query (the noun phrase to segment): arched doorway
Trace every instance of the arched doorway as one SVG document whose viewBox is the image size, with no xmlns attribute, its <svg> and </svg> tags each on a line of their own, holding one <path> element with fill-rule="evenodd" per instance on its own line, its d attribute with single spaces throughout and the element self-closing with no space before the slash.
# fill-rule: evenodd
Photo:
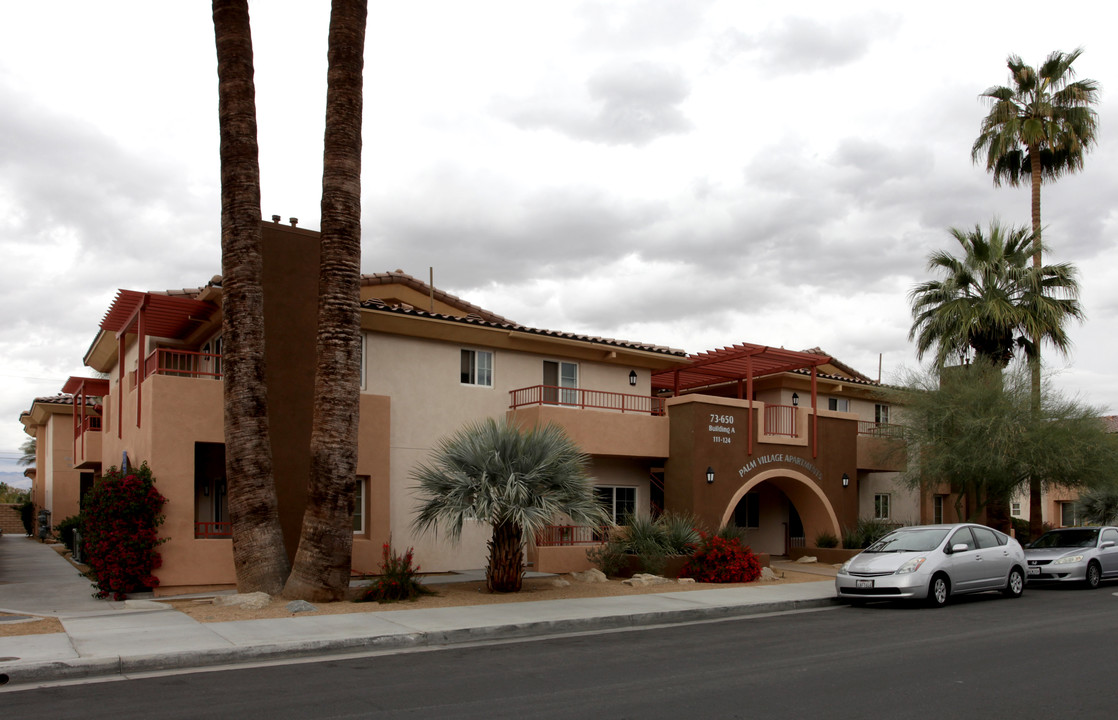
<svg viewBox="0 0 1118 720">
<path fill-rule="evenodd" d="M 837 515 L 822 489 L 808 476 L 791 469 L 775 469 L 758 473 L 744 480 L 724 510 L 720 524 L 734 524 L 747 529 L 747 537 L 753 552 L 767 552 L 773 555 L 787 554 L 789 535 L 799 529 L 810 542 L 821 532 L 829 532 L 838 537 L 841 533 Z"/>
</svg>

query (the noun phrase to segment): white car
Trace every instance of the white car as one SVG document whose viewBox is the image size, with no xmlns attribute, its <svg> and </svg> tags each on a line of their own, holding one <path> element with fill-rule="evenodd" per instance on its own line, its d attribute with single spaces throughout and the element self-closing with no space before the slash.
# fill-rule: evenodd
<svg viewBox="0 0 1118 720">
<path fill-rule="evenodd" d="M 1025 586 L 1026 560 L 1022 547 L 1014 538 L 982 525 L 963 523 L 959 524 L 902 527 L 886 535 L 843 565 L 836 575 L 836 597 L 852 604 L 860 604 L 870 600 L 923 599 L 936 608 L 945 605 L 950 596 L 985 591 L 1000 591 L 1008 597 L 1021 597 Z"/>
<path fill-rule="evenodd" d="M 1057 529 L 1046 532 L 1025 549 L 1027 564 L 1027 577 L 1030 582 L 1052 583 L 1073 582 L 1083 583 L 1089 588 L 1096 588 L 1103 579 L 1118 577 L 1118 527 L 1074 527 Z"/>
</svg>

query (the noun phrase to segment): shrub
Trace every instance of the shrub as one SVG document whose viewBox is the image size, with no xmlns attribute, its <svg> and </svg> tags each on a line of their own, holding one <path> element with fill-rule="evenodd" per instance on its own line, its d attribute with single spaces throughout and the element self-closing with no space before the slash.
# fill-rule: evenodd
<svg viewBox="0 0 1118 720">
<path fill-rule="evenodd" d="M 68 550 L 72 553 L 74 552 L 74 531 L 81 531 L 82 519 L 80 515 L 76 515 L 65 518 L 54 527 L 55 533 Z"/>
<path fill-rule="evenodd" d="M 664 545 L 669 555 L 690 555 L 701 539 L 698 527 L 699 522 L 693 515 L 677 513 L 669 511 L 660 516 L 655 523 L 662 531 Z"/>
<path fill-rule="evenodd" d="M 825 531 L 818 534 L 815 541 L 815 546 L 819 548 L 834 548 L 838 546 L 839 538 L 832 533 Z"/>
<path fill-rule="evenodd" d="M 35 508 L 34 504 L 29 498 L 19 505 L 19 510 L 22 524 L 28 537 L 34 536 Z"/>
<path fill-rule="evenodd" d="M 730 523 L 719 528 L 716 535 L 726 540 L 738 540 L 739 544 L 744 547 L 746 544 L 746 534 L 747 530 Z"/>
<path fill-rule="evenodd" d="M 749 547 L 744 547 L 737 538 L 727 539 L 719 536 L 701 533 L 701 541 L 679 576 L 693 578 L 699 582 L 719 583 L 740 582 L 750 582 L 757 579 L 761 573 L 761 565 Z"/>
<path fill-rule="evenodd" d="M 641 569 L 645 572 L 658 575 L 663 572 L 669 552 L 662 527 L 649 517 L 640 515 L 632 515 L 628 517 L 627 534 L 627 551 L 638 556 Z"/>
<path fill-rule="evenodd" d="M 874 519 L 860 518 L 854 528 L 843 529 L 842 543 L 844 548 L 851 549 L 864 549 L 895 528 L 893 524 L 880 520 Z"/>
<path fill-rule="evenodd" d="M 588 560 L 595 565 L 607 576 L 616 576 L 627 566 L 627 557 L 625 541 L 612 537 L 604 544 L 587 550 L 586 555 Z"/>
<path fill-rule="evenodd" d="M 385 542 L 382 547 L 381 573 L 366 590 L 356 598 L 355 602 L 370 602 L 387 603 L 405 600 L 413 600 L 422 595 L 433 595 L 435 592 L 418 581 L 419 567 L 413 565 L 413 548 L 409 547 L 402 557 L 391 549 L 390 542 Z"/>
<path fill-rule="evenodd" d="M 166 540 L 158 538 L 157 528 L 164 520 L 161 510 L 166 500 L 153 485 L 155 481 L 145 463 L 125 475 L 114 466 L 95 483 L 89 493 L 83 515 L 83 550 L 98 597 L 112 595 L 115 600 L 125 599 L 128 593 L 157 587 L 160 581 L 151 573 L 161 565 L 161 557 L 155 548 Z"/>
</svg>

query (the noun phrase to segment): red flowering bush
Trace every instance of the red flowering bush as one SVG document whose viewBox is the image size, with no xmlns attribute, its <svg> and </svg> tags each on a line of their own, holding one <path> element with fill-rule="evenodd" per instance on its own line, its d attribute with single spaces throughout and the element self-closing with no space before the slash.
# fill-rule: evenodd
<svg viewBox="0 0 1118 720">
<path fill-rule="evenodd" d="M 154 479 L 145 463 L 124 475 L 113 466 L 90 490 L 83 513 L 83 545 L 97 597 L 113 596 L 117 600 L 125 599 L 127 594 L 156 587 L 160 581 L 151 573 L 161 565 L 161 557 L 155 548 L 167 539 L 159 539 L 157 529 L 164 519 L 161 510 L 167 499 L 154 487 Z"/>
<path fill-rule="evenodd" d="M 760 563 L 749 547 L 743 546 L 737 537 L 728 538 L 700 532 L 701 539 L 693 554 L 681 571 L 680 577 L 692 577 L 698 582 L 716 583 L 749 582 L 757 579 L 761 573 Z"/>
<path fill-rule="evenodd" d="M 431 595 L 435 593 L 418 581 L 418 575 L 420 568 L 413 565 L 413 548 L 409 548 L 404 555 L 400 556 L 391 549 L 390 543 L 386 542 L 382 547 L 382 572 L 364 592 L 356 598 L 356 602 L 391 602 L 416 599 L 419 595 Z"/>
</svg>

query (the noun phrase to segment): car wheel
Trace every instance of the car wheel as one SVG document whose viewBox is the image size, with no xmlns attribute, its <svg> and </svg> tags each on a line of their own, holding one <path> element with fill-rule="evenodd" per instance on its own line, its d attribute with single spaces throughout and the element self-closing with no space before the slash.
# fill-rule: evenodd
<svg viewBox="0 0 1118 720">
<path fill-rule="evenodd" d="M 1101 568 L 1097 563 L 1092 561 L 1088 565 L 1086 572 L 1085 581 L 1086 587 L 1093 590 L 1099 586 L 1101 579 Z"/>
<path fill-rule="evenodd" d="M 1025 582 L 1024 577 L 1020 569 L 1015 567 L 1010 572 L 1008 577 L 1006 586 L 1003 591 L 1004 596 L 1011 598 L 1017 598 L 1022 596 Z"/>
<path fill-rule="evenodd" d="M 932 578 L 929 588 L 927 599 L 928 604 L 933 607 L 942 607 L 947 604 L 950 593 L 950 585 L 946 575 L 938 574 Z"/>
</svg>

